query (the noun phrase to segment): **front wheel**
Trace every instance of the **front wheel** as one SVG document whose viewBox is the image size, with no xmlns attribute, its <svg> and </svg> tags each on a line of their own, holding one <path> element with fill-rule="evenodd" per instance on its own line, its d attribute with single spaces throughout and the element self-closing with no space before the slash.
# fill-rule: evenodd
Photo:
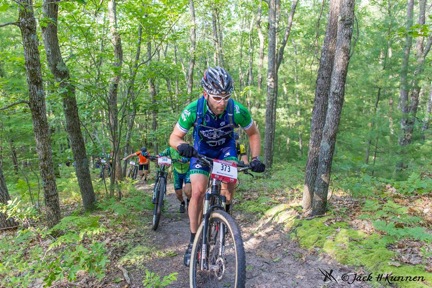
<svg viewBox="0 0 432 288">
<path fill-rule="evenodd" d="M 160 178 L 157 183 L 155 189 L 156 194 L 155 197 L 155 201 L 154 205 L 153 216 L 152 229 L 155 230 L 157 229 L 159 224 L 163 207 L 163 202 L 164 196 L 166 189 L 166 181 L 164 178 Z"/>
<path fill-rule="evenodd" d="M 244 248 L 240 230 L 232 217 L 224 211 L 220 210 L 216 210 L 211 213 L 209 221 L 208 230 L 205 232 L 202 224 L 199 228 L 196 235 L 191 254 L 190 271 L 190 287 L 245 287 L 246 275 L 246 261 Z M 203 250 L 203 235 L 207 234 L 207 247 Z M 206 253 L 205 257 L 202 257 L 202 253 Z"/>
</svg>

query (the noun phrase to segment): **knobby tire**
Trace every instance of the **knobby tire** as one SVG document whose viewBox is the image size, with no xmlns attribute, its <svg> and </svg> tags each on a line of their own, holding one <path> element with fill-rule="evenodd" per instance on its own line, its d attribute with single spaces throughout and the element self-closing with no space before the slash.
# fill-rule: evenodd
<svg viewBox="0 0 432 288">
<path fill-rule="evenodd" d="M 159 224 L 163 207 L 163 202 L 164 196 L 166 189 L 166 181 L 163 177 L 158 180 L 157 186 L 158 185 L 156 192 L 156 203 L 154 204 L 153 219 L 153 224 L 152 229 L 155 230 L 157 229 Z"/>
<path fill-rule="evenodd" d="M 226 212 L 222 210 L 216 210 L 211 213 L 207 234 L 208 239 L 207 250 L 207 265 L 209 269 L 202 270 L 200 265 L 203 241 L 203 224 L 201 224 L 196 234 L 192 249 L 190 267 L 190 287 L 233 287 L 240 288 L 245 287 L 246 277 L 246 260 L 244 248 L 240 230 L 232 217 Z M 222 244 L 224 247 L 224 251 L 223 255 L 218 255 Z M 222 229 L 215 227 L 224 227 L 223 230 L 227 233 L 219 233 Z M 225 237 L 219 237 L 223 234 L 225 234 Z"/>
</svg>

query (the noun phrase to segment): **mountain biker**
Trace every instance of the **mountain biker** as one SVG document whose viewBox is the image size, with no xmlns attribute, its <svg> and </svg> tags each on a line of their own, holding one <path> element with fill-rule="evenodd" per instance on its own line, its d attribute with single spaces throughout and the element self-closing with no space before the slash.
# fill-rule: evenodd
<svg viewBox="0 0 432 288">
<path fill-rule="evenodd" d="M 138 174 L 138 176 L 139 174 L 141 181 L 144 176 L 144 181 L 147 181 L 147 176 L 149 173 L 150 162 L 149 159 L 150 156 L 148 152 L 146 147 L 142 147 L 138 152 L 133 153 L 122 159 L 124 161 L 136 155 L 139 159 L 139 163 Z"/>
<path fill-rule="evenodd" d="M 184 256 L 184 264 L 189 267 L 192 246 L 199 224 L 200 217 L 203 207 L 203 201 L 209 178 L 209 167 L 202 166 L 197 158 L 193 157 L 197 153 L 213 158 L 230 161 L 238 162 L 234 134 L 234 127 L 238 125 L 242 127 L 248 136 L 252 158 L 250 165 L 253 172 L 264 172 L 265 166 L 259 159 L 261 142 L 259 132 L 247 108 L 231 98 L 234 89 L 232 77 L 221 67 L 210 67 L 204 73 L 201 83 L 203 90 L 203 95 L 197 100 L 189 104 L 182 112 L 177 123 L 174 128 L 169 140 L 170 146 L 176 149 L 182 157 L 191 157 L 190 168 L 192 195 L 189 206 L 190 240 Z M 234 183 L 222 183 L 222 194 L 227 198 L 227 210 L 229 213 L 230 205 L 235 187 Z M 193 140 L 193 146 L 187 143 L 184 139 L 190 128 L 194 127 Z"/>
<path fill-rule="evenodd" d="M 187 206 L 191 195 L 190 172 L 189 168 L 190 163 L 190 159 L 179 155 L 178 151 L 171 147 L 169 147 L 159 154 L 159 156 L 165 156 L 170 157 L 173 161 L 172 165 L 173 169 L 174 181 L 174 188 L 177 198 L 180 202 L 180 210 L 179 208 L 180 213 L 185 213 L 185 206 L 186 204 L 183 195 L 183 190 L 187 198 Z M 183 189 L 183 181 L 185 185 Z"/>
</svg>

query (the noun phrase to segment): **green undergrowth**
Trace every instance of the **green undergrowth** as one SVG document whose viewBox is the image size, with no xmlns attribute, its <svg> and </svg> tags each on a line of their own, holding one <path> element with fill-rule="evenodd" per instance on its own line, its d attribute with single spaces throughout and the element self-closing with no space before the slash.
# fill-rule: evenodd
<svg viewBox="0 0 432 288">
<path fill-rule="evenodd" d="M 284 167 L 276 165 L 272 169 L 268 174 L 262 174 L 254 173 L 254 177 L 242 174 L 239 175 L 239 184 L 236 191 L 235 200 L 235 210 L 241 211 L 245 213 L 252 214 L 258 217 L 264 216 L 268 210 L 281 203 L 281 198 L 285 202 L 292 203 L 300 200 L 301 198 L 302 192 L 301 192 L 304 174 L 301 167 L 301 163 L 297 165 L 292 165 L 289 167 Z"/>
<path fill-rule="evenodd" d="M 303 219 L 297 220 L 289 235 L 304 248 L 328 254 L 340 263 L 354 267 L 361 267 L 372 274 L 372 281 L 375 286 L 410 287 L 432 287 L 432 274 L 426 270 L 432 258 L 431 253 L 432 234 L 425 228 L 420 226 L 422 222 L 421 218 L 408 214 L 408 208 L 400 205 L 391 200 L 385 201 L 381 199 L 367 199 L 362 206 L 359 214 L 354 217 L 347 215 L 343 217 L 339 214 L 332 211 L 326 216 L 309 220 Z M 374 231 L 367 232 L 353 228 L 350 222 L 356 219 L 370 224 Z M 414 252 L 419 252 L 415 263 L 404 263 L 403 258 L 411 257 Z M 417 243 L 418 247 L 426 247 L 415 251 L 410 251 L 412 243 Z M 384 278 L 388 274 L 398 278 Z M 400 249 L 391 249 L 399 246 L 403 247 Z M 405 277 L 416 277 L 409 280 Z"/>
<path fill-rule="evenodd" d="M 100 281 L 105 277 L 110 265 L 109 250 L 120 250 L 126 252 L 136 250 L 134 240 L 139 237 L 136 227 L 142 223 L 142 210 L 152 210 L 151 195 L 135 189 L 133 185 L 121 187 L 124 194 L 122 199 L 107 198 L 105 194 L 98 194 L 98 209 L 91 214 L 76 210 L 69 211 L 68 215 L 64 215 L 60 223 L 50 229 L 46 229 L 43 225 L 38 225 L 35 209 L 16 200 L 0 207 L 0 211 L 14 217 L 21 223 L 26 224 L 16 231 L 9 231 L 0 234 L 0 287 L 25 287 L 40 286 L 49 287 L 58 283 L 73 283 L 79 281 L 83 277 L 90 277 L 96 281 Z M 143 283 L 157 284 L 165 288 L 177 275 L 169 275 L 162 278 L 145 268 L 145 276 Z M 71 187 L 75 184 L 65 181 L 60 185 L 64 190 L 59 194 L 75 197 L 67 187 Z"/>
<path fill-rule="evenodd" d="M 361 271 L 373 275 L 368 283 L 375 287 L 432 287 L 432 235 L 430 229 L 422 215 L 424 208 L 417 208 L 422 206 L 422 197 L 427 198 L 431 191 L 432 183 L 429 173 L 413 173 L 404 180 L 397 181 L 369 176 L 360 172 L 351 174 L 345 172 L 333 175 L 329 194 L 335 194 L 329 201 L 329 211 L 326 216 L 308 220 L 300 218 L 304 177 L 303 164 L 292 163 L 289 167 L 273 167 L 270 176 L 250 178 L 246 175 L 240 175 L 240 184 L 237 191 L 234 209 L 258 218 L 262 226 L 270 222 L 283 225 L 293 240 L 298 241 L 301 247 L 308 250 L 328 255 L 340 263 L 350 266 L 354 273 Z M 335 268 L 328 267 L 328 271 Z"/>
</svg>

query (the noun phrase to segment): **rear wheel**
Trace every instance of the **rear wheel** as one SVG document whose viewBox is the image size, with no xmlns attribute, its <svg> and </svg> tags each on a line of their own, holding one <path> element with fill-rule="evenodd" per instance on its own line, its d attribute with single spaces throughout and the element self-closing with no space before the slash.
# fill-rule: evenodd
<svg viewBox="0 0 432 288">
<path fill-rule="evenodd" d="M 198 229 L 192 249 L 190 267 L 190 287 L 244 287 L 246 279 L 246 264 L 244 247 L 240 231 L 233 218 L 227 212 L 220 210 L 215 210 L 210 216 L 207 234 L 207 249 L 202 250 L 204 233 L 202 224 Z M 202 257 L 203 250 L 207 252 L 204 260 Z"/>
<path fill-rule="evenodd" d="M 153 218 L 152 229 L 155 230 L 157 229 L 159 224 L 163 207 L 163 202 L 164 196 L 166 189 L 166 181 L 164 178 L 160 178 L 157 183 L 155 189 L 156 194 L 155 196 L 155 200 L 153 214 Z"/>
</svg>

